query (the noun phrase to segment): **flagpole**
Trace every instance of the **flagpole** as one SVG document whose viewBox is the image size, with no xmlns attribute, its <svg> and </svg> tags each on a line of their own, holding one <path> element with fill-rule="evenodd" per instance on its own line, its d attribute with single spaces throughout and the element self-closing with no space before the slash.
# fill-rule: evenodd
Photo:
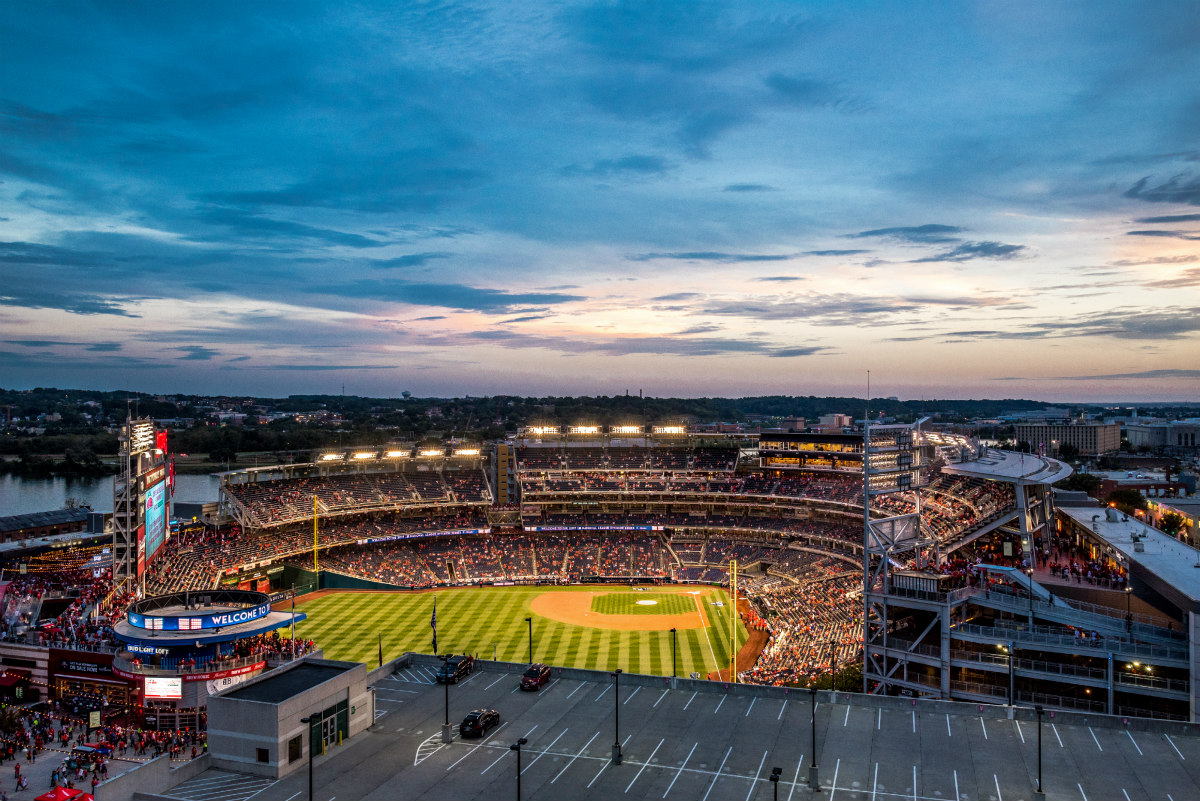
<svg viewBox="0 0 1200 801">
<path fill-rule="evenodd" d="M 433 650 L 435 657 L 438 653 L 437 644 L 437 631 L 436 626 L 437 622 L 436 613 L 436 607 L 437 597 L 435 593 L 434 598 L 433 610 L 431 620 L 431 625 L 433 637 Z"/>
</svg>

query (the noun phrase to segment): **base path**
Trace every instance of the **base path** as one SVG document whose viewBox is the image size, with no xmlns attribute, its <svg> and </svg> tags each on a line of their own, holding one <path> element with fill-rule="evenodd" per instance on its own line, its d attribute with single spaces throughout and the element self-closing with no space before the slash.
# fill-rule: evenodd
<svg viewBox="0 0 1200 801">
<path fill-rule="evenodd" d="M 531 611 L 540 616 L 563 623 L 591 628 L 637 631 L 663 631 L 671 628 L 684 629 L 705 628 L 707 624 L 698 611 L 679 614 L 646 615 L 638 614 L 605 614 L 592 611 L 592 600 L 597 595 L 630 591 L 614 587 L 589 591 L 561 592 L 546 592 L 535 597 L 531 602 Z M 655 586 L 652 590 L 657 593 L 671 592 L 694 595 L 699 598 L 707 598 L 712 592 L 710 588 Z"/>
</svg>

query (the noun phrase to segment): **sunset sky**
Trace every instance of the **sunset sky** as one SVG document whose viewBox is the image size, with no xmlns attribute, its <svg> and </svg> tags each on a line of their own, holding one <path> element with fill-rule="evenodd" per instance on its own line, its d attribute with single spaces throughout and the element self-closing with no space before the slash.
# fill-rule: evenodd
<svg viewBox="0 0 1200 801">
<path fill-rule="evenodd" d="M 345 391 L 360 395 L 615 394 L 642 389 L 650 395 L 862 394 L 868 369 L 874 394 L 906 398 L 1021 397 L 1051 400 L 1200 400 L 1200 4 L 1192 3 L 635 3 L 7 3 L 0 5 L 0 385 L 275 395 Z"/>
</svg>

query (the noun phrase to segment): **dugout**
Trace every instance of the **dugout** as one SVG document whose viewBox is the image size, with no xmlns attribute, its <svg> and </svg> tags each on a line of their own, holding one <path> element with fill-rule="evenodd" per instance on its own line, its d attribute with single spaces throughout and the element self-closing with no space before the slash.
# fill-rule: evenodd
<svg viewBox="0 0 1200 801">
<path fill-rule="evenodd" d="M 375 701 L 373 688 L 367 687 L 367 666 L 359 663 L 308 658 L 271 671 L 208 699 L 207 742 L 214 767 L 278 779 L 304 767 L 311 753 L 324 754 L 366 729 L 374 722 Z"/>
</svg>

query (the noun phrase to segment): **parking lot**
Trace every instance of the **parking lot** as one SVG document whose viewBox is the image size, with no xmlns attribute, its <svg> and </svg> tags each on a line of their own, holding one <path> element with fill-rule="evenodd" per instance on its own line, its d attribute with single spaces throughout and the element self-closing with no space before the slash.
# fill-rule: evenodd
<svg viewBox="0 0 1200 801">
<path fill-rule="evenodd" d="M 496 799 L 516 796 L 517 755 L 509 746 L 526 737 L 520 756 L 522 799 L 694 799 L 698 801 L 772 799 L 771 769 L 781 768 L 778 798 L 808 797 L 808 770 L 812 762 L 810 698 L 806 691 L 726 692 L 722 684 L 671 690 L 666 679 L 627 678 L 617 691 L 606 673 L 588 673 L 589 680 L 562 675 L 536 694 L 518 691 L 519 671 L 478 671 L 450 691 L 450 720 L 456 724 L 472 708 L 497 708 L 503 722 L 480 740 L 441 741 L 445 690 L 432 682 L 432 667 L 410 666 L 377 683 L 376 727 L 316 761 L 314 799 L 325 801 L 408 799 Z M 1009 801 L 1032 798 L 1037 772 L 1037 723 L 995 717 L 998 710 L 969 704 L 941 705 L 936 713 L 925 705 L 884 698 L 881 706 L 864 697 L 821 694 L 815 719 L 821 796 L 831 799 L 938 799 Z M 1200 797 L 1200 738 L 1101 726 L 1068 725 L 1047 716 L 1042 729 L 1045 790 L 1049 799 L 1184 801 Z M 250 793 L 220 792 L 231 780 L 212 777 L 207 792 L 185 796 L 198 801 L 297 801 L 308 796 L 307 772 L 302 770 Z M 615 737 L 624 752 L 622 765 L 611 764 Z"/>
</svg>

